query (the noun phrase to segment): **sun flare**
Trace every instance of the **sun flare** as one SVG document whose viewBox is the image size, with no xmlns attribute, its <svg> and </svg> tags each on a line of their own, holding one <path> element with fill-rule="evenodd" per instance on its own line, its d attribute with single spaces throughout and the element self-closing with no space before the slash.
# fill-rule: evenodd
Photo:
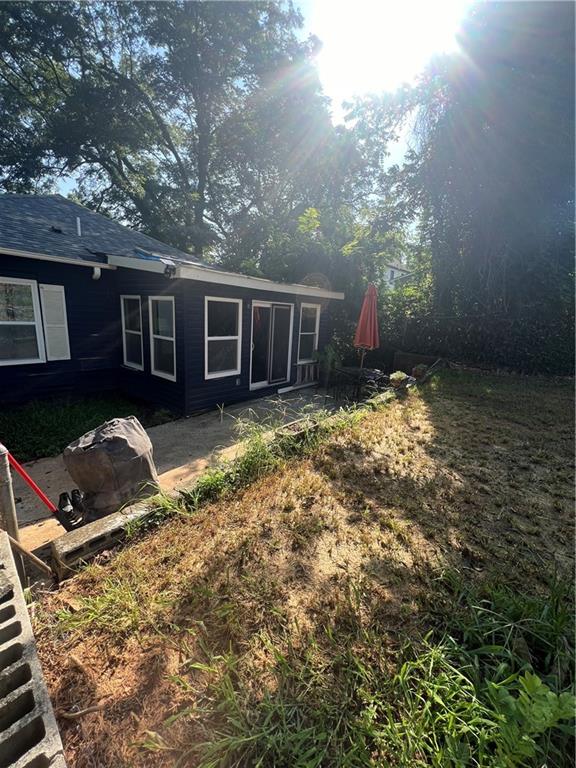
<svg viewBox="0 0 576 768">
<path fill-rule="evenodd" d="M 394 90 L 403 83 L 412 81 L 434 54 L 457 49 L 456 34 L 469 0 L 413 0 L 407 3 L 400 0 L 357 0 L 353 3 L 330 0 L 305 0 L 300 6 L 304 16 L 307 30 L 319 37 L 323 44 L 317 60 L 319 72 L 325 91 L 332 98 L 335 114 L 340 108 L 341 102 L 358 94 Z"/>
</svg>

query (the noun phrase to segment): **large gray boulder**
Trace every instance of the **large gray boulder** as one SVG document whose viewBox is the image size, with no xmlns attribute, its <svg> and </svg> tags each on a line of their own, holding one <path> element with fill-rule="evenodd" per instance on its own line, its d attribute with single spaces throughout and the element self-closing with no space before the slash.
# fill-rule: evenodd
<svg viewBox="0 0 576 768">
<path fill-rule="evenodd" d="M 152 444 L 146 432 L 136 417 L 113 419 L 90 431 L 66 447 L 63 453 L 64 462 L 70 475 L 84 495 L 84 503 L 89 519 L 95 519 L 115 512 L 127 503 L 153 495 L 159 491 L 158 475 L 154 464 Z"/>
</svg>

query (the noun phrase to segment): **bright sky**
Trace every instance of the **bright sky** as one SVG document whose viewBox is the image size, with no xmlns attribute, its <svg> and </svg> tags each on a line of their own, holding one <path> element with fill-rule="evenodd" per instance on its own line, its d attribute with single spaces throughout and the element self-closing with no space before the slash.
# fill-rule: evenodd
<svg viewBox="0 0 576 768">
<path fill-rule="evenodd" d="M 455 50 L 457 46 L 455 35 L 470 0 L 294 0 L 304 16 L 306 32 L 315 34 L 324 44 L 318 58 L 319 71 L 325 93 L 332 99 L 334 119 L 338 121 L 342 118 L 341 102 L 357 94 L 394 90 L 404 82 L 411 82 L 434 54 Z"/>
</svg>

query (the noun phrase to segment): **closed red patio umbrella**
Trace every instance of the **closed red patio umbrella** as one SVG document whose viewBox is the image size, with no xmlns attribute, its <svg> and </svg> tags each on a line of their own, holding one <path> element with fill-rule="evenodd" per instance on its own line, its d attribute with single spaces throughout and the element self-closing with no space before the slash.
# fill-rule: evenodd
<svg viewBox="0 0 576 768">
<path fill-rule="evenodd" d="M 377 293 L 374 285 L 370 284 L 367 289 L 363 302 L 354 339 L 354 346 L 362 350 L 361 369 L 363 365 L 365 352 L 379 347 L 379 336 L 377 314 Z"/>
</svg>

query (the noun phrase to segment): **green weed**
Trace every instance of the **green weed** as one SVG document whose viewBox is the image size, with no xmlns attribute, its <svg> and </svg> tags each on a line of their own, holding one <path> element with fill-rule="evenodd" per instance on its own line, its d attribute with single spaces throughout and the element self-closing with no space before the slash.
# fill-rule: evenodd
<svg viewBox="0 0 576 768">
<path fill-rule="evenodd" d="M 111 394 L 106 396 L 97 396 L 81 398 L 75 397 L 45 401 L 33 401 L 23 406 L 5 407 L 0 410 L 0 441 L 5 444 L 18 461 L 23 462 L 58 454 L 71 442 L 86 432 L 98 426 L 107 420 L 118 417 L 136 416 L 145 427 L 157 425 L 171 420 L 175 417 L 166 410 L 155 410 L 118 395 Z"/>
<path fill-rule="evenodd" d="M 131 584 L 127 578 L 108 578 L 100 585 L 98 594 L 88 597 L 78 598 L 78 607 L 62 609 L 56 613 L 57 631 L 61 634 L 80 634 L 85 632 L 101 630 L 112 636 L 124 637 L 142 630 L 144 626 L 156 627 L 155 614 L 170 600 L 168 595 L 156 592 L 152 596 L 141 594 L 137 583 Z"/>
<path fill-rule="evenodd" d="M 429 637 L 422 651 L 408 650 L 414 656 L 405 662 L 393 682 L 393 704 L 388 705 L 382 736 L 390 751 L 388 757 L 394 765 L 435 766 L 489 766 L 494 768 L 518 766 L 569 766 L 575 702 L 573 673 L 574 665 L 570 591 L 567 584 L 554 579 L 546 596 L 524 595 L 504 585 L 488 585 L 479 590 L 464 585 L 458 576 L 448 574 L 443 577 L 454 599 L 451 617 L 444 618 L 445 634 L 438 644 Z"/>
<path fill-rule="evenodd" d="M 178 514 L 185 514 L 186 510 L 178 499 L 163 492 L 161 492 L 145 501 L 148 508 L 148 512 L 145 517 L 128 521 L 125 526 L 125 534 L 127 540 L 132 540 L 137 536 L 148 530 L 156 527 Z"/>
<path fill-rule="evenodd" d="M 100 594 L 89 597 L 83 597 L 78 600 L 78 607 L 74 609 L 61 609 L 56 616 L 59 630 L 63 633 L 74 633 L 92 629 L 104 629 L 118 635 L 126 634 L 137 631 L 141 617 L 141 608 L 137 593 L 132 587 L 123 580 L 108 579 L 102 586 Z"/>
<path fill-rule="evenodd" d="M 497 683 L 485 679 L 475 684 L 471 659 L 466 658 L 468 650 L 447 638 L 442 644 L 428 646 L 412 661 L 405 662 L 393 681 L 391 702 L 384 711 L 384 723 L 377 737 L 386 758 L 392 765 L 409 766 L 490 766 L 494 768 L 519 766 L 564 765 L 564 750 L 553 744 L 553 739 L 566 733 L 574 713 L 575 699 L 569 692 L 556 693 L 546 686 L 538 676 L 529 670 L 511 675 Z"/>
<path fill-rule="evenodd" d="M 477 593 L 469 589 L 451 595 L 456 605 L 455 615 L 447 613 L 438 632 L 418 644 L 409 644 L 402 651 L 397 673 L 390 674 L 383 628 L 361 622 L 361 605 L 367 591 L 351 587 L 346 620 L 326 625 L 323 636 L 310 637 L 296 647 L 281 633 L 261 639 L 271 661 L 265 688 L 252 685 L 259 674 L 244 657 L 211 655 L 207 647 L 207 660 L 203 667 L 214 677 L 202 713 L 202 729 L 210 737 L 199 743 L 197 731 L 188 748 L 181 748 L 177 765 L 184 765 L 193 756 L 201 768 L 244 765 L 307 768 L 332 765 L 353 768 L 362 766 L 484 768 L 504 768 L 571 765 L 574 701 L 571 672 L 561 680 L 556 670 L 560 653 L 574 660 L 571 631 L 562 597 L 564 586 L 555 583 L 547 597 L 522 596 L 500 586 Z M 194 729 L 198 713 L 188 709 L 181 713 Z M 516 640 L 521 629 L 526 647 L 521 650 Z"/>
</svg>

